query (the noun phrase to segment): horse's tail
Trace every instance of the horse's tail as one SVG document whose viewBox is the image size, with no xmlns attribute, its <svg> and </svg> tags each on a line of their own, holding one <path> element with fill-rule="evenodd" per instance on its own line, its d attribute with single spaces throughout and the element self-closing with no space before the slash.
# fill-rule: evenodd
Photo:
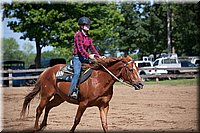
<svg viewBox="0 0 200 133">
<path fill-rule="evenodd" d="M 40 82 L 37 81 L 34 88 L 33 89 L 28 95 L 26 95 L 24 100 L 22 109 L 20 114 L 20 118 L 25 116 L 26 110 L 28 106 L 28 111 L 29 109 L 30 103 L 33 98 L 40 92 L 41 87 L 40 86 Z"/>
</svg>

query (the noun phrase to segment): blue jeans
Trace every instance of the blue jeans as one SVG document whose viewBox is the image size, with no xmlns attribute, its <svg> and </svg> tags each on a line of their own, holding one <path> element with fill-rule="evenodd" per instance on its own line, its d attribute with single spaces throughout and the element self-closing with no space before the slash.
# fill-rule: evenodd
<svg viewBox="0 0 200 133">
<path fill-rule="evenodd" d="M 71 95 L 76 87 L 81 71 L 82 60 L 81 62 L 80 57 L 75 55 L 76 56 L 73 56 L 72 62 L 73 60 L 74 73 L 71 84 L 69 93 L 67 94 L 70 95 Z"/>
</svg>

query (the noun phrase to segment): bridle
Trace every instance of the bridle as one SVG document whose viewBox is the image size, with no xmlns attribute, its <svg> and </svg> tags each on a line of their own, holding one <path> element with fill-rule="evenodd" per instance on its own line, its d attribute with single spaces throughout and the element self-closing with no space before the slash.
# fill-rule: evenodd
<svg viewBox="0 0 200 133">
<path fill-rule="evenodd" d="M 132 88 L 133 86 L 121 80 L 117 77 L 104 66 L 105 65 L 99 64 L 100 65 L 112 76 L 118 81 L 123 84 L 127 86 Z M 124 67 L 127 68 L 128 63 L 129 64 L 133 62 L 134 61 L 129 61 L 129 62 L 124 64 Z M 128 73 L 126 72 L 127 76 L 128 78 Z M 125 70 L 128 71 L 127 69 Z M 123 69 L 123 68 L 122 67 L 122 69 Z M 121 71 L 122 71 L 122 70 L 121 69 Z"/>
<path fill-rule="evenodd" d="M 125 72 L 127 79 L 132 81 L 134 79 L 130 79 L 132 78 L 128 75 L 128 71 L 133 72 L 134 71 L 138 71 L 138 70 L 134 64 L 131 68 L 126 66 L 128 66 L 128 64 L 133 63 L 134 63 L 133 59 L 132 61 L 128 61 L 130 62 L 124 64 L 124 68 L 123 67 L 122 70 L 123 72 L 123 68 L 124 70 L 125 68 Z M 136 72 L 137 75 L 140 79 L 140 76 L 138 72 Z M 123 74 L 124 73 L 122 73 L 122 74 Z"/>
<path fill-rule="evenodd" d="M 124 66 L 126 71 L 126 75 L 128 78 L 128 70 L 126 69 L 128 64 L 132 63 L 134 61 L 129 61 L 128 63 L 124 64 Z M 131 69 L 127 68 L 131 71 L 133 71 L 133 69 Z"/>
</svg>

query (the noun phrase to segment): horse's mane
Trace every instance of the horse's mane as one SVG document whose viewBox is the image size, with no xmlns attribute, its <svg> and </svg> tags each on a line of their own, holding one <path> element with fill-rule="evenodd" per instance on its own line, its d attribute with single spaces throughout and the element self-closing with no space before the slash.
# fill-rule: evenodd
<svg viewBox="0 0 200 133">
<path fill-rule="evenodd" d="M 113 65 L 118 62 L 122 60 L 122 57 L 110 57 L 108 58 L 97 58 L 97 64 L 101 64 L 105 66 L 106 67 L 112 66 Z"/>
<path fill-rule="evenodd" d="M 96 58 L 96 61 L 92 64 L 84 64 L 83 67 L 87 68 L 88 67 L 94 69 L 101 69 L 102 68 L 101 64 L 102 65 L 106 67 L 109 67 L 113 65 L 122 60 L 122 57 L 110 57 L 106 58 Z"/>
</svg>

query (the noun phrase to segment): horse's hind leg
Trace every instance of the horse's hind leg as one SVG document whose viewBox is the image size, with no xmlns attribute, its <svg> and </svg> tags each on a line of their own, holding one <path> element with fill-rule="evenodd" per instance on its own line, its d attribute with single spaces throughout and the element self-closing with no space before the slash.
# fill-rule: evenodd
<svg viewBox="0 0 200 133">
<path fill-rule="evenodd" d="M 41 96 L 40 104 L 38 106 L 36 110 L 36 118 L 34 128 L 34 129 L 32 130 L 37 131 L 40 129 L 38 125 L 39 119 L 41 115 L 44 108 L 49 101 L 52 96 L 47 96 L 49 97 L 45 96 Z"/>
<path fill-rule="evenodd" d="M 55 97 L 50 101 L 48 102 L 45 109 L 45 113 L 44 118 L 41 125 L 40 126 L 40 130 L 47 125 L 47 120 L 49 111 L 54 107 L 58 106 L 59 105 L 65 101 L 57 94 L 53 96 Z"/>
</svg>

